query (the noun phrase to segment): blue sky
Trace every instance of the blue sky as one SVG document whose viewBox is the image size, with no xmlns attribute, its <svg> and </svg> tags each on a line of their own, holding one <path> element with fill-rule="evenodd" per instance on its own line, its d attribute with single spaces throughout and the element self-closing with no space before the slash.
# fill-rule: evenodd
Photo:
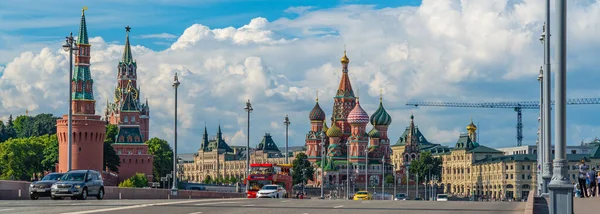
<svg viewBox="0 0 600 214">
<path fill-rule="evenodd" d="M 175 71 L 182 75 L 180 107 L 180 137 L 183 151 L 191 152 L 198 148 L 199 133 L 207 122 L 209 132 L 215 133 L 219 122 L 229 143 L 235 145 L 245 145 L 245 114 L 240 106 L 248 99 L 252 99 L 256 109 L 252 116 L 251 142 L 258 144 L 265 132 L 270 132 L 278 144 L 282 145 L 284 129 L 281 123 L 284 115 L 290 114 L 290 145 L 304 145 L 305 134 L 309 129 L 308 113 L 314 105 L 316 90 L 320 91 L 322 108 L 329 116 L 332 106 L 332 97 L 339 83 L 339 59 L 346 44 L 350 61 L 350 77 L 356 93 L 360 91 L 362 107 L 369 113 L 376 111 L 380 90 L 384 90 L 384 105 L 393 117 L 390 135 L 391 141 L 395 142 L 407 124 L 411 113 L 415 113 L 416 121 L 429 141 L 453 145 L 472 117 L 479 124 L 482 144 L 494 147 L 515 146 L 516 113 L 510 109 L 481 109 L 424 107 L 414 108 L 403 105 L 408 101 L 484 102 L 491 101 L 531 101 L 539 98 L 537 72 L 542 62 L 542 46 L 538 40 L 543 20 L 543 0 L 501 1 L 457 0 L 394 1 L 390 0 L 373 1 L 253 0 L 177 0 L 85 1 L 71 0 L 61 1 L 9 0 L 0 2 L 0 119 L 23 112 L 64 114 L 66 108 L 63 79 L 68 58 L 59 48 L 69 31 L 77 32 L 82 6 L 89 6 L 86 17 L 92 45 L 92 66 L 98 114 L 102 114 L 106 100 L 112 101 L 115 68 L 122 53 L 125 36 L 124 27 L 130 24 L 134 58 L 138 61 L 142 96 L 149 98 L 151 109 L 151 136 L 172 140 L 172 95 L 169 85 Z M 600 97 L 600 91 L 593 80 L 600 79 L 600 74 L 593 69 L 597 66 L 600 29 L 600 4 L 596 1 L 570 1 L 569 18 L 575 25 L 569 25 L 569 57 L 568 90 L 569 98 Z M 568 107 L 568 144 L 574 144 L 596 137 L 600 127 L 596 104 Z M 523 110 L 524 144 L 535 144 L 537 124 L 537 110 Z"/>
</svg>

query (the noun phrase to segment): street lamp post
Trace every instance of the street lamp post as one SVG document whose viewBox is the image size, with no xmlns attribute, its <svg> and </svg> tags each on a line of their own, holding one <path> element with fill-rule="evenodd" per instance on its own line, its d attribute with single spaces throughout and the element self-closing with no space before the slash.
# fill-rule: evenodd
<svg viewBox="0 0 600 214">
<path fill-rule="evenodd" d="M 283 122 L 286 127 L 286 133 L 285 150 L 285 163 L 288 164 L 289 164 L 289 160 L 288 143 L 288 134 L 289 126 L 291 123 L 287 114 L 286 115 L 284 121 L 285 122 Z"/>
<path fill-rule="evenodd" d="M 325 144 L 325 136 L 326 136 L 324 132 L 321 132 L 320 136 L 321 140 L 320 145 L 321 143 L 321 177 L 320 175 L 321 181 L 321 199 L 324 199 L 324 180 L 325 182 L 324 175 L 324 167 L 325 157 L 326 153 L 324 148 Z"/>
<path fill-rule="evenodd" d="M 177 143 L 177 98 L 177 90 L 180 83 L 178 79 L 177 73 L 175 73 L 174 80 L 172 85 L 175 90 L 175 104 L 174 125 L 174 143 L 173 164 L 173 185 L 171 191 L 172 195 L 177 195 Z"/>
<path fill-rule="evenodd" d="M 410 176 L 409 171 L 410 163 L 406 163 L 405 169 L 406 169 L 406 195 L 407 199 L 409 195 L 409 174 Z"/>
<path fill-rule="evenodd" d="M 539 75 L 538 76 L 538 80 L 540 83 L 540 107 L 539 105 L 540 110 L 538 120 L 539 125 L 538 129 L 537 152 L 537 187 L 538 195 L 543 194 L 544 185 L 542 175 L 543 175 L 544 157 L 544 151 L 545 153 L 544 145 L 545 147 L 543 138 L 544 136 L 543 129 L 544 123 L 543 119 L 544 115 L 544 110 L 543 99 L 544 95 L 543 78 L 543 67 L 540 67 Z M 543 35 L 539 38 L 543 43 Z"/>
<path fill-rule="evenodd" d="M 348 140 L 346 143 L 347 158 L 346 165 L 346 175 L 347 185 L 346 183 L 347 188 L 346 191 L 347 199 L 350 200 L 349 196 L 350 192 L 350 168 L 349 170 L 350 162 L 350 144 Z"/>
<path fill-rule="evenodd" d="M 368 191 L 368 180 L 369 182 L 368 175 L 368 166 L 369 168 L 368 160 L 368 156 L 369 150 L 367 149 L 365 149 L 365 191 Z"/>
<path fill-rule="evenodd" d="M 246 162 L 245 179 L 247 180 L 248 177 L 250 173 L 250 148 L 249 144 L 250 140 L 250 114 L 253 110 L 253 108 L 251 104 L 249 98 L 244 108 L 244 109 L 247 113 L 247 138 L 246 157 Z M 248 190 L 249 186 L 249 182 L 246 182 L 246 193 Z"/>
<path fill-rule="evenodd" d="M 385 181 L 386 183 L 385 176 L 385 154 L 382 158 L 382 180 L 381 178 L 382 182 L 382 200 L 386 200 L 384 199 L 385 191 Z"/>
<path fill-rule="evenodd" d="M 416 199 L 419 195 L 418 187 L 419 179 L 419 174 L 417 171 L 416 176 L 416 184 L 415 182 L 416 190 Z"/>
<path fill-rule="evenodd" d="M 392 165 L 392 171 L 394 179 L 394 194 L 392 198 L 392 201 L 394 197 L 395 199 L 397 192 L 397 175 L 395 169 L 395 165 Z"/>
<path fill-rule="evenodd" d="M 544 165 L 542 172 L 542 194 L 548 194 L 548 185 L 553 175 L 552 169 L 551 150 L 552 142 L 551 131 L 551 85 L 550 46 L 551 42 L 550 40 L 551 36 L 550 13 L 550 0 L 546 0 L 545 11 L 546 20 L 544 31 L 542 36 L 544 45 L 544 66 L 542 77 L 543 75 L 543 91 L 542 89 L 544 103 L 542 103 L 543 113 L 541 121 L 543 122 L 542 131 L 543 152 L 542 156 Z M 557 84 L 560 80 L 558 79 L 560 74 L 557 74 L 556 87 L 557 99 L 559 95 L 559 88 Z M 558 62 L 559 70 L 562 62 Z M 561 50 L 557 50 L 556 53 L 559 55 Z M 556 108 L 558 112 L 559 107 L 557 104 Z M 561 34 L 557 39 L 561 40 Z M 555 100 L 558 105 L 559 100 Z M 557 7 L 556 11 L 558 12 L 559 8 Z M 560 46 L 560 40 L 558 45 Z M 557 125 L 559 122 L 557 119 Z M 561 139 L 557 139 L 557 141 Z M 560 19 L 559 24 L 560 26 Z"/>
<path fill-rule="evenodd" d="M 72 169 L 72 112 L 72 96 L 73 86 L 72 82 L 73 64 L 73 51 L 78 49 L 74 39 L 71 32 L 66 39 L 65 43 L 62 47 L 65 52 L 69 52 L 69 77 L 68 81 L 69 81 L 69 96 L 68 109 L 69 107 L 68 114 L 68 132 L 67 136 L 68 140 L 68 146 L 67 167 L 67 171 L 71 171 Z"/>
<path fill-rule="evenodd" d="M 555 90 L 555 116 L 556 120 L 555 129 L 555 158 L 553 162 L 553 173 L 548 187 L 550 194 L 550 214 L 573 213 L 573 185 L 569 182 L 568 168 L 569 166 L 566 157 L 566 102 L 567 56 L 566 54 L 567 50 L 566 43 L 567 35 L 566 30 L 567 26 L 566 15 L 567 3 L 563 0 L 557 0 L 555 4 L 555 9 L 557 16 L 557 42 L 555 54 L 557 67 L 556 71 Z M 546 141 L 551 142 L 548 137 Z M 545 120 L 546 123 L 550 120 Z"/>
</svg>

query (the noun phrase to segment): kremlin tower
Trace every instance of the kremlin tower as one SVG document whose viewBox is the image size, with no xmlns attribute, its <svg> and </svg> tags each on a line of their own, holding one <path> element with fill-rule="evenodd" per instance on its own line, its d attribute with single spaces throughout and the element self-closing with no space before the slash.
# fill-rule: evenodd
<svg viewBox="0 0 600 214">
<path fill-rule="evenodd" d="M 72 133 L 68 134 L 68 116 L 64 115 L 62 119 L 57 120 L 57 135 L 59 142 L 59 162 L 57 172 L 68 172 L 68 140 L 67 135 L 71 135 L 72 139 L 72 170 L 87 169 L 103 172 L 103 152 L 105 136 L 105 122 L 101 120 L 101 116 L 95 115 L 95 102 L 93 94 L 93 81 L 90 70 L 90 48 L 84 11 L 82 10 L 79 32 L 76 43 L 78 49 L 75 53 L 75 65 L 73 77 L 71 83 L 73 87 L 71 92 L 72 100 L 70 104 L 72 107 Z"/>
<path fill-rule="evenodd" d="M 119 182 L 129 178 L 138 173 L 144 173 L 150 182 L 153 180 L 153 155 L 149 154 L 148 147 L 144 142 L 148 140 L 149 136 L 149 108 L 147 98 L 144 104 L 140 100 L 140 89 L 137 85 L 137 63 L 133 58 L 130 45 L 129 34 L 131 29 L 128 25 L 126 28 L 126 38 L 122 60 L 118 63 L 117 82 L 114 93 L 114 103 L 107 103 L 105 114 L 105 119 L 107 123 L 113 124 L 118 126 L 118 132 L 113 147 L 120 158 L 121 162 L 119 168 Z"/>
</svg>

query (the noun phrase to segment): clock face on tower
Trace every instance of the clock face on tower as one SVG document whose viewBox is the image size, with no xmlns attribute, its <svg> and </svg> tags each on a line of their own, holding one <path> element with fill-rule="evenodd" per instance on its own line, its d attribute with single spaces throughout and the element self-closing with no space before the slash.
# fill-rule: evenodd
<svg viewBox="0 0 600 214">
<path fill-rule="evenodd" d="M 121 100 L 121 91 L 119 87 L 118 86 L 115 90 L 115 102 L 117 102 Z"/>
</svg>

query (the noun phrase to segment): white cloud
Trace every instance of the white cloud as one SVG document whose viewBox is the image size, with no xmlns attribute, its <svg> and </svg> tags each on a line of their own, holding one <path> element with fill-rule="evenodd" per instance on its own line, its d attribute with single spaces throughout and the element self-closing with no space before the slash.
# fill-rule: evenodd
<svg viewBox="0 0 600 214">
<path fill-rule="evenodd" d="M 511 97 L 528 100 L 537 98 L 535 77 L 541 61 L 542 48 L 538 40 L 544 14 L 539 10 L 542 0 L 504 1 L 447 1 L 425 0 L 420 7 L 392 8 L 377 9 L 372 6 L 351 5 L 332 9 L 306 11 L 294 19 L 280 19 L 270 22 L 263 18 L 253 18 L 248 24 L 238 28 L 230 27 L 215 29 L 199 24 L 189 26 L 167 50 L 153 51 L 141 46 L 132 46 L 137 63 L 142 97 L 148 97 L 151 109 L 151 135 L 171 140 L 173 136 L 174 92 L 171 86 L 173 75 L 178 72 L 181 83 L 178 93 L 179 143 L 182 152 L 191 152 L 197 150 L 205 120 L 210 134 L 214 135 L 220 121 L 226 139 L 233 145 L 246 145 L 247 114 L 244 110 L 244 102 L 249 98 L 255 110 L 250 114 L 251 145 L 257 144 L 265 132 L 284 133 L 286 128 L 280 124 L 285 114 L 290 114 L 290 145 L 302 145 L 309 127 L 308 113 L 314 104 L 315 92 L 320 91 L 320 104 L 329 117 L 335 92 L 338 87 L 341 67 L 339 60 L 346 43 L 350 60 L 350 75 L 355 92 L 360 91 L 362 108 L 371 113 L 376 109 L 380 89 L 384 90 L 384 104 L 394 119 L 389 137 L 395 142 L 408 123 L 409 109 L 403 106 L 409 100 L 481 101 Z M 66 69 L 68 65 L 67 55 L 56 46 L 50 46 L 55 48 L 45 48 L 21 53 L 7 63 L 0 80 L 0 115 L 21 113 L 25 110 L 61 114 L 66 112 L 67 89 Z M 514 141 L 514 115 L 513 111 L 485 110 L 436 110 L 422 107 L 414 112 L 426 137 L 436 143 L 453 143 L 471 116 L 485 120 L 485 137 L 494 146 L 511 146 Z M 580 56 L 579 50 L 588 55 L 600 45 L 593 32 L 600 28 L 600 19 L 590 19 L 600 13 L 600 3 L 585 6 L 575 5 L 569 7 L 570 21 L 575 24 L 569 26 L 570 67 L 579 68 L 589 67 L 597 63 L 588 56 Z M 112 98 L 117 61 L 121 58 L 123 46 L 109 43 L 98 37 L 92 37 L 92 72 L 98 115 L 104 110 L 104 103 Z M 318 35 L 311 32 L 324 28 L 338 34 Z M 284 134 L 276 134 L 273 139 L 281 146 L 284 142 Z M 536 140 L 532 133 L 527 133 L 526 139 Z M 531 116 L 525 115 L 523 120 L 528 122 Z M 93 29 L 95 25 L 89 24 L 87 29 Z M 505 88 L 493 88 L 502 84 Z M 91 13 L 86 19 L 93 20 Z M 533 121 L 528 126 L 535 126 Z"/>
<path fill-rule="evenodd" d="M 296 6 L 294 7 L 290 7 L 283 11 L 286 13 L 297 14 L 299 14 L 300 15 L 314 8 L 313 6 Z"/>
<path fill-rule="evenodd" d="M 177 38 L 177 36 L 172 34 L 166 33 L 162 33 L 158 34 L 152 34 L 140 35 L 139 38 L 144 39 L 172 39 Z"/>
</svg>

